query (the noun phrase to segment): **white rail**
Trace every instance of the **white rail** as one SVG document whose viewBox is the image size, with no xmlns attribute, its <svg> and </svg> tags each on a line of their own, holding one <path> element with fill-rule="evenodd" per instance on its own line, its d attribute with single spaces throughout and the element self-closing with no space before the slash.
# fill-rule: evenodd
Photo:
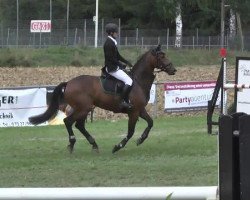
<svg viewBox="0 0 250 200">
<path fill-rule="evenodd" d="M 246 88 L 249 89 L 250 88 L 250 84 L 233 84 L 227 83 L 229 84 L 224 84 L 224 89 L 231 89 L 235 88 L 236 89 L 242 89 Z"/>
<path fill-rule="evenodd" d="M 171 200 L 216 200 L 218 186 L 209 186 L 207 187 L 89 187 L 67 188 L 0 188 L 0 200 L 11 200 L 43 200 L 47 199 L 60 200 L 113 200 L 141 200 L 145 199 L 150 200 L 165 200 L 168 195 L 172 193 Z"/>
</svg>

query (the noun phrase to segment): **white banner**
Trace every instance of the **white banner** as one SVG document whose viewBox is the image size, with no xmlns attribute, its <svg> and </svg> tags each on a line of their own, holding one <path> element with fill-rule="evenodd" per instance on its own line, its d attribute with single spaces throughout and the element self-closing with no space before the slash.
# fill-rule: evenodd
<svg viewBox="0 0 250 200">
<path fill-rule="evenodd" d="M 208 102 L 212 97 L 215 85 L 216 85 L 216 81 L 200 81 L 198 82 L 182 82 L 166 83 L 164 84 L 165 92 L 165 112 L 187 111 L 199 110 L 203 109 L 207 109 Z M 220 98 L 218 98 L 216 105 L 220 105 Z"/>
<path fill-rule="evenodd" d="M 0 127 L 6 127 L 29 126 L 33 126 L 29 123 L 28 119 L 29 117 L 43 113 L 46 109 L 47 108 L 46 99 L 46 88 L 36 88 L 34 89 L 9 90 L 0 90 Z M 47 122 L 42 124 L 43 125 L 47 124 Z"/>
<path fill-rule="evenodd" d="M 150 98 L 148 102 L 149 103 L 154 103 L 155 101 L 156 89 L 156 85 L 154 84 L 152 84 L 150 92 Z"/>
<path fill-rule="evenodd" d="M 51 32 L 51 20 L 31 20 L 30 27 L 30 32 L 35 33 L 35 32 L 40 33 L 40 32 L 43 33 L 47 33 Z"/>
<path fill-rule="evenodd" d="M 250 84 L 250 58 L 246 59 L 242 58 L 241 57 L 239 61 L 238 59 L 238 72 L 237 83 L 240 84 Z M 237 102 L 236 104 L 237 112 L 244 112 L 248 114 L 250 114 L 250 89 L 241 89 L 237 91 Z"/>
</svg>

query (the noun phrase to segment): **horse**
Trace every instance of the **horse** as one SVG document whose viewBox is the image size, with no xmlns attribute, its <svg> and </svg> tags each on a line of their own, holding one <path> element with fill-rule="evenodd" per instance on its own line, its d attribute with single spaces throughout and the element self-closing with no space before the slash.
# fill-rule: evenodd
<svg viewBox="0 0 250 200">
<path fill-rule="evenodd" d="M 104 92 L 99 76 L 81 75 L 72 79 L 67 82 L 63 82 L 56 86 L 53 92 L 51 101 L 46 111 L 39 115 L 30 117 L 29 119 L 30 123 L 36 125 L 54 118 L 58 112 L 60 99 L 63 99 L 71 108 L 70 114 L 63 120 L 68 132 L 69 140 L 68 148 L 71 154 L 73 152 L 76 139 L 72 129 L 73 124 L 75 123 L 75 127 L 84 135 L 91 146 L 92 144 L 92 150 L 99 152 L 98 146 L 95 140 L 85 128 L 85 121 L 89 112 L 95 107 L 97 107 L 118 113 L 124 113 L 128 115 L 128 129 L 127 136 L 121 140 L 118 144 L 113 147 L 112 154 L 124 147 L 134 134 L 136 124 L 139 117 L 143 119 L 147 122 L 147 126 L 136 142 L 137 146 L 143 143 L 148 136 L 150 131 L 153 126 L 153 121 L 145 108 L 149 100 L 150 94 L 150 90 L 156 75 L 154 70 L 156 69 L 160 72 L 164 72 L 170 75 L 174 75 L 177 71 L 170 60 L 166 56 L 162 50 L 160 44 L 156 47 L 149 50 L 141 56 L 131 70 L 131 76 L 133 80 L 132 89 L 129 96 L 130 101 L 133 106 L 131 109 L 124 109 L 119 106 L 121 99 L 118 95 L 112 95 Z"/>
</svg>

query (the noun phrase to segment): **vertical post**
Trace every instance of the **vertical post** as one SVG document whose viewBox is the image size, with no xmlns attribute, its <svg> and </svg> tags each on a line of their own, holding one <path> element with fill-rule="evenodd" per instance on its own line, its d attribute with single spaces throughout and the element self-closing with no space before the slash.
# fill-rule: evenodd
<svg viewBox="0 0 250 200">
<path fill-rule="evenodd" d="M 9 43 L 9 38 L 10 32 L 10 28 L 8 28 L 7 37 L 7 41 L 6 42 L 8 47 Z"/>
<path fill-rule="evenodd" d="M 125 46 L 127 46 L 127 35 L 125 38 Z"/>
<path fill-rule="evenodd" d="M 169 47 L 169 27 L 167 30 L 167 51 Z"/>
<path fill-rule="evenodd" d="M 210 47 L 211 39 L 209 35 L 209 42 L 208 47 L 209 45 L 209 50 L 210 52 Z"/>
<path fill-rule="evenodd" d="M 197 27 L 196 29 L 196 38 L 197 42 L 196 40 L 197 46 L 198 49 L 199 41 L 199 32 Z"/>
<path fill-rule="evenodd" d="M 4 42 L 3 39 L 4 41 L 3 30 L 4 32 L 3 27 L 3 22 L 1 22 L 1 45 L 3 49 Z"/>
<path fill-rule="evenodd" d="M 42 33 L 40 28 L 40 33 L 39 44 L 39 48 L 41 48 L 41 47 L 42 41 L 41 43 L 42 39 Z"/>
<path fill-rule="evenodd" d="M 102 39 L 101 37 L 102 44 L 103 46 L 104 42 L 104 18 L 102 18 L 102 37 L 101 35 Z"/>
<path fill-rule="evenodd" d="M 193 50 L 195 47 L 195 36 L 193 36 Z"/>
<path fill-rule="evenodd" d="M 66 42 L 68 46 L 69 43 L 69 0 L 67 0 L 67 41 Z"/>
<path fill-rule="evenodd" d="M 98 10 L 99 4 L 98 6 L 99 0 L 96 0 L 96 13 L 95 18 L 96 16 L 95 25 L 95 48 L 97 48 L 98 44 Z"/>
<path fill-rule="evenodd" d="M 240 152 L 240 175 L 241 173 L 240 180 L 240 186 L 241 200 L 246 200 L 250 199 L 250 192 L 249 188 L 250 184 L 250 155 L 250 115 L 240 116 L 239 128 L 240 130 L 239 140 L 240 148 L 239 146 Z"/>
<path fill-rule="evenodd" d="M 77 33 L 77 27 L 75 30 L 74 42 L 74 46 L 76 46 L 76 45 L 77 41 L 76 43 Z"/>
<path fill-rule="evenodd" d="M 120 45 L 121 33 L 121 19 L 119 17 L 118 28 L 119 29 L 118 32 L 119 32 L 118 37 L 119 37 L 118 40 L 118 45 Z"/>
<path fill-rule="evenodd" d="M 224 89 L 224 84 L 225 86 L 227 79 L 226 81 L 227 74 L 226 59 L 225 57 L 221 59 L 223 59 L 223 88 L 222 86 L 223 103 L 222 112 L 225 116 L 227 113 L 227 91 L 228 90 Z"/>
<path fill-rule="evenodd" d="M 141 41 L 141 48 L 143 48 L 144 42 L 144 38 L 142 36 Z"/>
<path fill-rule="evenodd" d="M 52 0 L 50 0 L 50 19 L 52 25 Z M 49 38 L 50 42 L 49 40 L 50 46 L 51 44 L 52 30 L 50 32 L 50 40 Z"/>
<path fill-rule="evenodd" d="M 36 43 L 35 42 L 35 33 L 33 33 L 33 46 L 34 48 Z"/>
<path fill-rule="evenodd" d="M 86 46 L 86 19 L 84 19 L 84 46 Z"/>
<path fill-rule="evenodd" d="M 136 28 L 136 47 L 138 43 L 138 28 Z"/>
<path fill-rule="evenodd" d="M 219 182 L 220 200 L 234 200 L 233 197 L 233 167 L 234 163 L 233 156 L 233 120 L 231 116 L 225 115 L 226 116 L 221 116 L 219 119 L 219 133 L 218 137 L 219 141 Z"/>
<path fill-rule="evenodd" d="M 225 8 L 224 3 L 225 5 L 225 0 L 221 0 L 221 33 L 220 44 L 222 49 L 224 46 L 224 34 L 225 22 L 224 17 L 225 19 Z"/>
<path fill-rule="evenodd" d="M 18 48 L 19 40 L 19 0 L 16 1 L 17 5 L 16 4 L 17 8 L 17 16 L 16 16 L 17 18 L 16 21 L 17 19 L 16 24 L 17 22 L 16 27 L 17 25 L 16 32 L 16 45 Z"/>
</svg>

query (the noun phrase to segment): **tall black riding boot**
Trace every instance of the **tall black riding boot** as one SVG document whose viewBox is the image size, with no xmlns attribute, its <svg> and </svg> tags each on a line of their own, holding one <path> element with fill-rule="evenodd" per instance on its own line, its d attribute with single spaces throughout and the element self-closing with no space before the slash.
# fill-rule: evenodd
<svg viewBox="0 0 250 200">
<path fill-rule="evenodd" d="M 120 103 L 120 107 L 122 108 L 131 109 L 133 105 L 130 103 L 129 98 L 129 94 L 132 88 L 132 86 L 125 84 L 125 86 L 123 88 L 122 95 L 121 93 L 122 102 Z"/>
</svg>

